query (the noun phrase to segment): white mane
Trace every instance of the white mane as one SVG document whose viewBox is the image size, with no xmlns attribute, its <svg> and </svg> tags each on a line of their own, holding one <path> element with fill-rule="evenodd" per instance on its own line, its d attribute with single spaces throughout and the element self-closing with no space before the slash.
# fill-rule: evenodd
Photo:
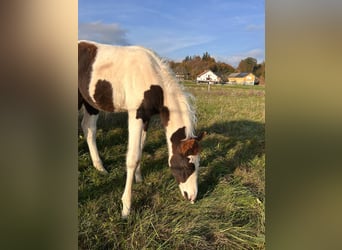
<svg viewBox="0 0 342 250">
<path fill-rule="evenodd" d="M 154 52 L 145 48 L 141 48 L 151 55 L 160 68 L 162 72 L 162 81 L 164 82 L 160 84 L 164 87 L 167 94 L 175 96 L 177 101 L 180 105 L 183 119 L 185 123 L 186 129 L 185 133 L 187 139 L 195 136 L 194 133 L 195 126 L 197 122 L 196 111 L 194 105 L 194 101 L 195 99 L 192 94 L 186 91 L 185 90 L 183 85 L 179 84 L 177 79 L 174 73 L 170 68 L 167 61 L 161 58 Z"/>
</svg>

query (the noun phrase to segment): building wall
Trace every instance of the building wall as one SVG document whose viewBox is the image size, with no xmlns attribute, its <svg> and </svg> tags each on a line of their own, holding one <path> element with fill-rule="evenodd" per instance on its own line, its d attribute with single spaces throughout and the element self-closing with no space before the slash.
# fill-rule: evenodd
<svg viewBox="0 0 342 250">
<path fill-rule="evenodd" d="M 210 80 L 210 81 L 214 81 L 217 82 L 219 80 L 217 76 L 211 71 L 209 71 L 205 73 L 198 77 L 197 76 L 197 81 L 203 81 L 207 82 L 208 81 L 207 79 L 209 75 L 211 79 Z"/>
<path fill-rule="evenodd" d="M 255 80 L 255 76 L 252 74 L 250 74 L 246 76 L 245 79 L 245 83 L 250 85 L 254 85 Z"/>
<path fill-rule="evenodd" d="M 234 84 L 239 84 L 254 85 L 255 80 L 255 76 L 252 74 L 248 74 L 247 76 L 243 77 L 230 77 L 228 78 L 229 82 L 230 82 Z"/>
</svg>

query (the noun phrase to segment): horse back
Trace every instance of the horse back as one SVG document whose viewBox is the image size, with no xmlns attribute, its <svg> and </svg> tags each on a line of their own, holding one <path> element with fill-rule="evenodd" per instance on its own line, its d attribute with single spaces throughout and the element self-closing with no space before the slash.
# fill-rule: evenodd
<svg viewBox="0 0 342 250">
<path fill-rule="evenodd" d="M 137 109 L 141 102 L 144 96 L 144 92 L 149 89 L 151 85 L 162 85 L 162 75 L 158 59 L 152 52 L 144 48 L 136 46 L 119 46 L 105 45 L 81 40 L 78 44 L 78 64 L 79 73 L 78 88 L 83 98 L 92 106 L 97 109 L 112 112 L 118 109 Z"/>
</svg>

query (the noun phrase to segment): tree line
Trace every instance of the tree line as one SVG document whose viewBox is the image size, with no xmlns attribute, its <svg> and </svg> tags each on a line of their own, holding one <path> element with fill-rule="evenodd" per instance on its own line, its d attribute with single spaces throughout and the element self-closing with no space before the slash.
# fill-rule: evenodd
<svg viewBox="0 0 342 250">
<path fill-rule="evenodd" d="M 169 63 L 170 66 L 175 73 L 180 74 L 184 76 L 185 80 L 196 80 L 197 76 L 206 70 L 210 70 L 219 76 L 220 76 L 223 81 L 227 81 L 229 74 L 236 72 L 245 72 L 252 73 L 259 78 L 260 83 L 264 83 L 265 73 L 265 62 L 258 63 L 256 59 L 251 57 L 248 57 L 240 61 L 238 67 L 236 68 L 224 62 L 216 61 L 208 52 L 204 52 L 202 57 L 198 55 L 190 56 L 186 56 L 181 62 L 177 62 L 170 60 Z"/>
</svg>

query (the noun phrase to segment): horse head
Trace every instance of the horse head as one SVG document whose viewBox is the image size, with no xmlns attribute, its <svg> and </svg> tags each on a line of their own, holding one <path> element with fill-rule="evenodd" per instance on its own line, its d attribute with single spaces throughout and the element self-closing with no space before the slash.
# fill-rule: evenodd
<svg viewBox="0 0 342 250">
<path fill-rule="evenodd" d="M 184 140 L 179 141 L 175 146 L 173 152 L 170 162 L 171 167 L 171 171 L 173 175 L 178 183 L 181 193 L 185 199 L 189 200 L 192 204 L 196 199 L 198 190 L 198 186 L 197 182 L 200 163 L 200 147 L 199 143 L 203 138 L 206 133 L 202 132 L 199 136 L 192 138 Z"/>
</svg>

